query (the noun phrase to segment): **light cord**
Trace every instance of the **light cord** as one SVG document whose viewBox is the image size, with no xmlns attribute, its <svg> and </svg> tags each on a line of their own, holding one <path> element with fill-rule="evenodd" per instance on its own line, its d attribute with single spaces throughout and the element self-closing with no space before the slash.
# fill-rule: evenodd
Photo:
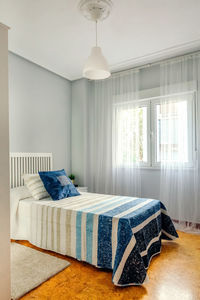
<svg viewBox="0 0 200 300">
<path fill-rule="evenodd" d="M 98 38 L 97 25 L 97 19 L 95 22 L 96 36 L 96 48 L 98 43 Z"/>
</svg>

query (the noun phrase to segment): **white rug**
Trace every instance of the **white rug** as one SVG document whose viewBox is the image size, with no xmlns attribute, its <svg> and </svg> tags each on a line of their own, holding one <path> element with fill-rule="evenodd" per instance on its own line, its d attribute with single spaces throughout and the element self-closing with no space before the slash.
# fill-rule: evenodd
<svg viewBox="0 0 200 300">
<path fill-rule="evenodd" d="M 25 246 L 20 245 L 16 243 L 11 243 L 11 295 L 13 300 L 17 299 L 33 289 L 54 275 L 67 267 L 70 263 L 67 261 L 41 252 L 30 248 Z"/>
</svg>

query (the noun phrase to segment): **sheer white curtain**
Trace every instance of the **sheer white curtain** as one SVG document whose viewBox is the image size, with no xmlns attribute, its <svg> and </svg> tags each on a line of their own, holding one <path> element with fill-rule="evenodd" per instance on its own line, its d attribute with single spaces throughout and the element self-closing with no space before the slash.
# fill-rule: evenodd
<svg viewBox="0 0 200 300">
<path fill-rule="evenodd" d="M 177 225 L 183 230 L 195 231 L 200 223 L 200 179 L 199 169 L 200 163 L 200 124 L 199 120 L 200 114 L 200 54 L 194 54 L 160 63 L 158 70 L 160 77 L 160 96 L 148 97 L 147 92 L 141 93 L 138 86 L 144 86 L 140 70 L 132 70 L 112 75 L 109 79 L 101 81 L 91 81 L 89 91 L 87 106 L 85 154 L 85 183 L 91 192 L 155 198 L 161 200 L 166 206 L 173 219 L 177 221 Z M 141 99 L 145 93 L 147 99 Z M 155 187 L 155 191 L 151 190 Z"/>
<path fill-rule="evenodd" d="M 171 216 L 176 222 L 176 228 L 186 231 L 199 231 L 197 223 L 200 223 L 200 219 L 199 166 L 199 135 L 200 133 L 198 121 L 198 116 L 200 116 L 199 105 L 199 93 L 198 88 L 200 81 L 200 57 L 197 53 L 191 56 L 187 56 L 169 61 L 161 64 L 160 68 L 161 76 L 161 95 L 160 102 L 156 107 L 156 115 L 157 129 L 160 133 L 159 141 L 157 141 L 157 152 L 161 165 L 160 188 L 160 199 L 167 207 Z"/>
<path fill-rule="evenodd" d="M 109 79 L 101 81 L 90 82 L 90 95 L 88 103 L 87 132 L 86 161 L 86 183 L 90 191 L 102 193 L 106 193 L 135 196 L 140 196 L 141 192 L 140 161 L 143 155 L 142 151 L 143 143 L 140 136 L 139 131 L 141 131 L 141 122 L 146 122 L 142 120 L 143 112 L 138 103 L 138 71 L 130 71 L 114 75 Z"/>
</svg>

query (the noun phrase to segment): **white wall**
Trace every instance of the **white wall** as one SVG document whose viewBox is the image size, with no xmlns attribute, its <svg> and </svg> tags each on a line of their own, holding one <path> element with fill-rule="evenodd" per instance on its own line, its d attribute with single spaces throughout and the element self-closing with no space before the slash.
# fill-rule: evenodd
<svg viewBox="0 0 200 300">
<path fill-rule="evenodd" d="M 9 229 L 10 225 L 9 194 L 9 132 L 8 109 L 8 36 L 7 28 L 0 24 L 0 300 L 6 300 L 10 299 L 10 238 Z"/>
<path fill-rule="evenodd" d="M 58 169 L 65 168 L 68 173 L 71 172 L 71 82 L 55 74 L 12 53 L 9 53 L 9 77 L 10 133 L 10 152 L 53 152 L 53 165 L 54 169 Z"/>
<path fill-rule="evenodd" d="M 88 96 L 88 86 L 89 88 L 88 80 L 84 79 L 80 79 L 72 82 L 72 128 L 71 151 L 72 171 L 76 177 L 76 182 L 80 185 L 84 185 L 85 160 L 85 153 L 86 133 L 85 135 L 86 108 Z"/>
</svg>

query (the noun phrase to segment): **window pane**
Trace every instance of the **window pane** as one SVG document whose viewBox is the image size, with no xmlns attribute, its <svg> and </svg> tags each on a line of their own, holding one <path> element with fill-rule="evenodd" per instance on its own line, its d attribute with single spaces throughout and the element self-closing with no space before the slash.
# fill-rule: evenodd
<svg viewBox="0 0 200 300">
<path fill-rule="evenodd" d="M 156 109 L 157 137 L 156 139 L 157 143 L 156 148 L 157 146 L 157 162 L 165 161 L 172 162 L 189 162 L 188 151 L 188 101 L 178 101 L 176 102 L 172 102 L 161 104 L 156 105 Z"/>
<path fill-rule="evenodd" d="M 116 115 L 116 163 L 122 165 L 129 165 L 133 164 L 137 162 L 147 162 L 147 107 L 131 107 L 126 109 L 124 108 L 117 108 Z"/>
</svg>

